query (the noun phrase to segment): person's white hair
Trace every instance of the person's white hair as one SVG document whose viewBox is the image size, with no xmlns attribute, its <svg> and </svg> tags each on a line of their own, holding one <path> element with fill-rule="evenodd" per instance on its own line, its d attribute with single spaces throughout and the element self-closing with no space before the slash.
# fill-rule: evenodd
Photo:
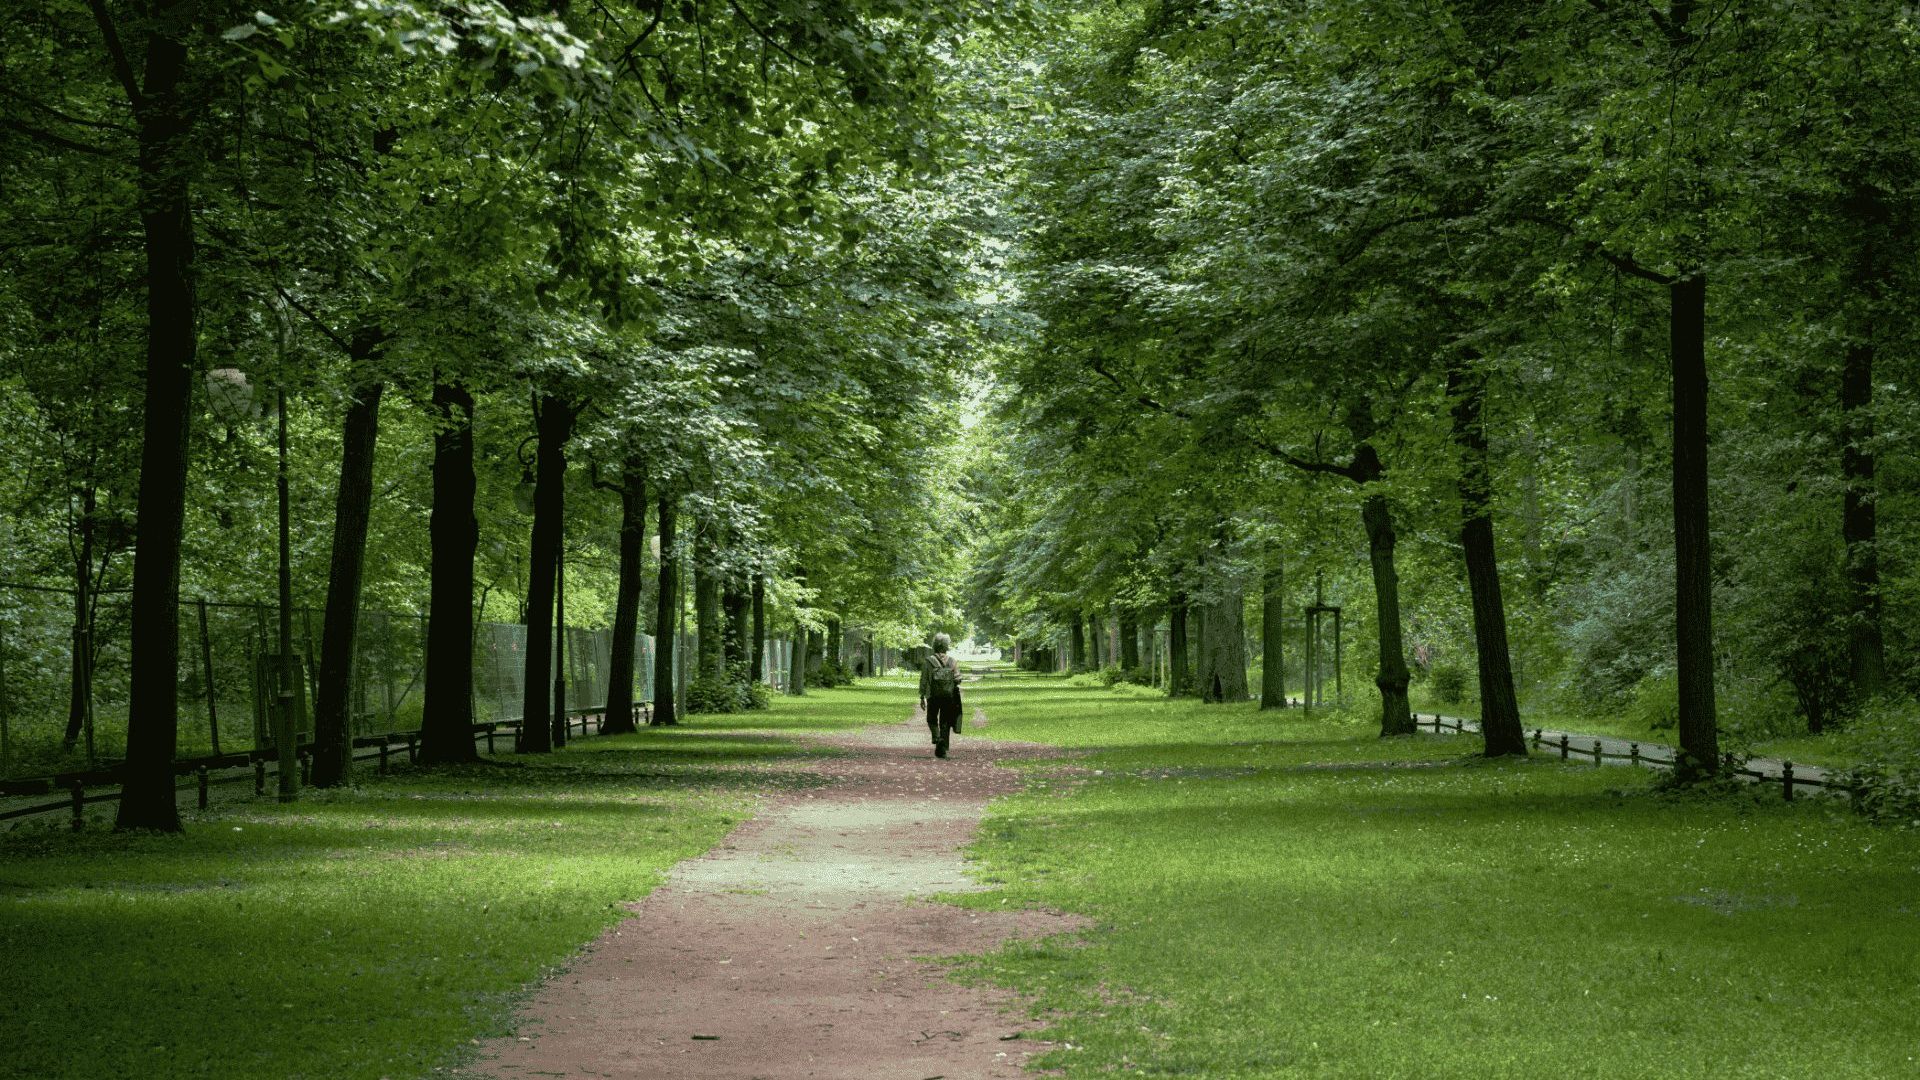
<svg viewBox="0 0 1920 1080">
<path fill-rule="evenodd" d="M 935 652 L 943 654 L 950 650 L 952 643 L 951 637 L 946 633 L 943 632 L 934 634 L 932 647 Z"/>
</svg>

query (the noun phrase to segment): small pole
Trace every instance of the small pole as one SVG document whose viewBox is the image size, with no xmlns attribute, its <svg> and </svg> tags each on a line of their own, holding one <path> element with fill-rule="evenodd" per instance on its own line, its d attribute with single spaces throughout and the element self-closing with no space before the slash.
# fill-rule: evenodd
<svg viewBox="0 0 1920 1080">
<path fill-rule="evenodd" d="M 263 758 L 256 758 L 254 762 L 255 784 L 255 796 L 264 796 L 266 789 L 266 766 Z"/>
<path fill-rule="evenodd" d="M 1636 742 L 1630 744 L 1630 761 L 1633 767 L 1639 767 L 1641 763 L 1639 744 Z"/>
<path fill-rule="evenodd" d="M 1543 729 L 1537 728 L 1533 735 L 1532 744 L 1534 749 L 1538 749 L 1542 743 Z"/>
<path fill-rule="evenodd" d="M 493 725 L 489 724 L 486 733 L 487 754 L 491 755 L 495 753 L 495 730 Z"/>
<path fill-rule="evenodd" d="M 1593 744 L 1593 753 L 1596 766 L 1603 765 L 1603 749 L 1601 740 L 1596 739 Z"/>
<path fill-rule="evenodd" d="M 78 832 L 82 830 L 84 821 L 84 795 L 83 786 L 80 781 L 76 780 L 70 783 L 71 809 L 71 831 Z"/>
<path fill-rule="evenodd" d="M 1737 771 L 1738 767 L 1736 760 L 1735 755 L 1731 750 L 1724 753 L 1724 765 L 1729 772 Z"/>
<path fill-rule="evenodd" d="M 196 770 L 198 785 L 198 809 L 205 810 L 209 807 L 210 784 L 209 771 L 207 767 L 203 765 Z"/>
<path fill-rule="evenodd" d="M 1560 736 L 1559 745 L 1560 757 L 1563 761 L 1568 760 L 1569 754 L 1569 737 L 1564 733 Z"/>
<path fill-rule="evenodd" d="M 417 764 L 417 757 L 418 737 L 417 733 L 410 732 L 407 736 L 408 757 L 410 765 Z"/>
<path fill-rule="evenodd" d="M 380 775 L 387 775 L 389 766 L 389 742 L 383 737 L 378 749 L 378 771 Z"/>
<path fill-rule="evenodd" d="M 1782 773 L 1783 789 L 1783 797 L 1785 801 L 1794 801 L 1794 770 L 1792 761 L 1784 761 Z"/>
</svg>

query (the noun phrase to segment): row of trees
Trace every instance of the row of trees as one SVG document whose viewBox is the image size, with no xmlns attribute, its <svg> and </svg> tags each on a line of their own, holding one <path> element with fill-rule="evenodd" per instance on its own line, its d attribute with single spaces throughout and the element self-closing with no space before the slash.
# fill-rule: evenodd
<svg viewBox="0 0 1920 1080">
<path fill-rule="evenodd" d="M 1336 1 L 1302 7 L 1154 0 L 1103 5 L 1080 16 L 1028 89 L 1036 121 L 1024 128 L 1027 297 L 1042 326 L 1001 365 L 1008 477 L 974 583 L 974 607 L 1003 630 L 1041 638 L 1109 605 L 1170 624 L 1178 680 L 1190 650 L 1199 693 L 1233 697 L 1234 682 L 1207 674 L 1232 663 L 1249 585 L 1273 623 L 1305 597 L 1282 573 L 1285 562 L 1344 575 L 1363 536 L 1382 734 L 1408 732 L 1413 671 L 1471 654 L 1489 753 L 1523 753 L 1519 701 L 1668 699 L 1690 774 L 1713 773 L 1721 760 L 1716 686 L 1732 688 L 1749 717 L 1796 709 L 1816 732 L 1877 696 L 1913 687 L 1912 469 L 1887 449 L 1912 420 L 1915 170 L 1916 25 L 1856 0 L 1728 5 L 1566 2 L 1403 5 Z"/>
<path fill-rule="evenodd" d="M 131 712 L 119 826 L 177 830 L 174 793 L 181 586 L 257 595 L 272 563 L 268 439 L 245 419 L 276 391 L 291 429 L 294 551 L 304 596 L 325 600 L 316 707 L 319 783 L 345 778 L 347 686 L 359 610 L 369 595 L 429 608 L 422 756 L 427 763 L 469 759 L 473 620 L 493 605 L 529 625 L 523 751 L 551 746 L 547 681 L 563 551 L 597 565 L 617 647 L 609 727 L 631 725 L 631 643 L 640 624 L 648 536 L 661 543 L 653 631 L 670 635 L 680 614 L 677 554 L 690 550 L 701 676 L 723 684 L 751 678 L 768 617 L 823 631 L 851 619 L 902 645 L 942 607 L 955 553 L 923 524 L 951 511 L 953 481 L 936 447 L 983 320 L 975 294 L 980 211 L 965 192 L 966 135 L 936 123 L 959 38 L 1012 17 L 994 5 L 868 0 L 824 6 L 793 0 L 528 6 L 490 1 L 230 4 L 66 0 L 26 10 L 0 50 L 0 259 L 0 422 L 30 467 L 6 482 L 9 574 L 73 582 L 81 611 L 131 563 Z"/>
</svg>

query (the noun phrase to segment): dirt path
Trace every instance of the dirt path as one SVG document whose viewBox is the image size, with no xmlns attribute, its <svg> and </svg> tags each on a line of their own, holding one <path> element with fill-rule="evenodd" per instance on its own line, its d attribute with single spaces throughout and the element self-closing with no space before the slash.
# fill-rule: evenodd
<svg viewBox="0 0 1920 1080">
<path fill-rule="evenodd" d="M 849 754 L 808 764 L 835 783 L 772 803 L 707 856 L 690 861 L 527 1003 L 517 1038 L 489 1044 L 479 1073 L 491 1077 L 753 1078 L 961 1079 L 1021 1076 L 1023 1061 L 1048 1045 L 1014 1035 L 1032 1030 L 999 994 L 947 983 L 935 967 L 913 958 L 982 952 L 1010 938 L 1064 932 L 1078 925 L 1067 917 L 1035 912 L 976 913 L 915 898 L 973 889 L 960 854 L 992 797 L 1018 789 L 1018 777 L 994 762 L 1044 753 L 1044 748 L 959 738 L 949 760 L 933 760 L 923 719 L 822 739 Z"/>
</svg>

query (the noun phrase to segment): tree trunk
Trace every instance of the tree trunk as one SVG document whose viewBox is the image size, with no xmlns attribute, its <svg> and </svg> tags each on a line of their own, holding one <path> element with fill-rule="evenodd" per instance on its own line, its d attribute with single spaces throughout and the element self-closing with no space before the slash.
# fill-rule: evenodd
<svg viewBox="0 0 1920 1080">
<path fill-rule="evenodd" d="M 753 578 L 751 597 L 752 623 L 752 640 L 749 661 L 750 680 L 756 684 L 764 679 L 766 631 L 765 612 L 765 575 L 756 573 Z"/>
<path fill-rule="evenodd" d="M 1268 565 L 1263 578 L 1262 609 L 1262 683 L 1260 709 L 1279 709 L 1287 707 L 1284 672 L 1284 626 L 1285 614 L 1283 565 L 1280 553 L 1270 545 L 1268 552 Z"/>
<path fill-rule="evenodd" d="M 524 655 L 523 710 L 519 747 L 521 753 L 549 753 L 554 747 L 553 726 L 560 719 L 549 710 L 554 676 L 555 592 L 564 534 L 565 447 L 572 434 L 574 411 L 570 404 L 548 393 L 536 397 L 536 474 L 525 624 L 527 641 Z"/>
<path fill-rule="evenodd" d="M 749 594 L 740 588 L 744 583 L 736 575 L 726 578 L 721 604 L 724 621 L 724 671 L 729 680 L 748 677 L 747 655 L 749 624 Z"/>
<path fill-rule="evenodd" d="M 1527 750 L 1514 687 L 1491 515 L 1491 480 L 1488 443 L 1483 420 L 1486 377 L 1469 355 L 1449 364 L 1447 391 L 1453 402 L 1451 436 L 1462 457 L 1457 485 L 1462 509 L 1461 539 L 1471 596 L 1483 736 L 1486 756 L 1526 755 Z"/>
<path fill-rule="evenodd" d="M 1075 673 L 1087 671 L 1087 652 L 1084 619 L 1080 612 L 1076 611 L 1071 614 L 1070 626 L 1069 657 L 1070 672 Z"/>
<path fill-rule="evenodd" d="M 789 693 L 795 695 L 805 695 L 810 661 L 808 648 L 809 634 L 805 628 L 796 622 L 793 633 L 789 678 Z"/>
<path fill-rule="evenodd" d="M 82 734 L 91 700 L 91 680 L 93 665 L 91 602 L 92 566 L 98 491 L 90 483 L 83 495 L 82 511 L 79 522 L 80 546 L 74 565 L 73 621 L 71 643 L 68 719 L 62 745 L 68 752 L 74 749 Z"/>
<path fill-rule="evenodd" d="M 817 686 L 822 682 L 818 677 L 826 661 L 826 652 L 824 646 L 824 633 L 820 630 L 810 630 L 807 634 L 807 668 L 809 676 Z"/>
<path fill-rule="evenodd" d="M 186 0 L 159 0 L 148 15 L 142 100 L 133 104 L 137 125 L 139 198 L 146 260 L 147 339 L 142 452 L 130 621 L 130 712 L 116 829 L 180 830 L 171 769 L 177 748 L 178 622 L 179 573 L 197 345 L 197 300 L 194 277 L 195 251 L 188 160 L 192 144 L 187 103 L 180 92 L 188 57 L 184 36 L 190 25 L 179 13 Z M 102 6 L 98 10 L 104 33 L 117 34 Z"/>
<path fill-rule="evenodd" d="M 697 634 L 696 665 L 693 670 L 696 677 L 711 680 L 724 680 L 724 648 L 720 604 L 720 576 L 716 568 L 715 534 L 718 528 L 712 522 L 702 519 L 696 525 L 694 563 L 694 604 Z"/>
<path fill-rule="evenodd" d="M 1708 380 L 1705 352 L 1705 277 L 1696 273 L 1671 283 L 1671 356 L 1673 407 L 1673 474 L 1679 742 L 1683 753 L 1675 771 L 1683 780 L 1716 773 L 1719 768 L 1711 619 L 1712 609 L 1708 488 Z"/>
<path fill-rule="evenodd" d="M 1415 733 L 1408 694 L 1410 675 L 1404 654 L 1395 559 L 1396 533 L 1385 495 L 1374 493 L 1363 495 L 1362 519 L 1368 539 L 1371 571 L 1376 595 L 1379 671 L 1375 681 L 1382 697 L 1381 737 Z M 1384 470 L 1372 443 L 1361 443 L 1354 461 L 1355 477 L 1363 487 L 1379 479 Z"/>
<path fill-rule="evenodd" d="M 645 461 L 639 454 L 631 454 L 623 462 L 616 603 L 608 665 L 608 696 L 601 734 L 623 734 L 637 731 L 635 711 L 637 639 L 644 581 L 643 558 L 647 504 Z"/>
<path fill-rule="evenodd" d="M 826 636 L 823 655 L 825 661 L 832 664 L 836 672 L 842 671 L 844 666 L 842 662 L 843 630 L 841 621 L 837 618 L 828 618 L 827 623 Z"/>
<path fill-rule="evenodd" d="M 1108 662 L 1106 635 L 1104 631 L 1104 620 L 1101 613 L 1096 610 L 1088 615 L 1088 628 L 1090 651 L 1090 665 L 1095 671 L 1104 668 Z"/>
<path fill-rule="evenodd" d="M 1210 703 L 1235 702 L 1248 700 L 1243 594 L 1234 591 L 1204 608 L 1196 679 L 1203 701 Z"/>
<path fill-rule="evenodd" d="M 1137 617 L 1131 609 L 1123 609 L 1118 614 L 1120 645 L 1120 667 L 1127 672 L 1137 671 L 1141 666 L 1140 652 L 1138 646 L 1138 634 Z"/>
<path fill-rule="evenodd" d="M 1169 607 L 1168 657 L 1169 661 L 1168 684 L 1168 696 L 1173 697 L 1184 696 L 1190 692 L 1187 622 L 1188 607 L 1186 593 L 1174 592 L 1171 597 Z"/>
<path fill-rule="evenodd" d="M 436 379 L 431 398 L 436 422 L 433 466 L 433 500 L 429 523 L 430 551 L 430 594 L 421 738 L 418 759 L 424 765 L 478 760 L 472 729 L 474 559 L 478 538 L 472 418 L 474 398 L 461 384 Z"/>
<path fill-rule="evenodd" d="M 651 724 L 666 726 L 676 725 L 674 645 L 678 626 L 680 599 L 676 542 L 677 496 L 663 493 L 658 504 L 658 531 L 661 555 L 658 576 L 658 592 L 655 627 L 655 666 Z"/>
<path fill-rule="evenodd" d="M 346 411 L 342 428 L 342 449 L 330 565 L 315 702 L 311 784 L 319 788 L 339 786 L 350 781 L 352 761 L 351 686 L 356 647 L 365 555 L 373 492 L 373 476 L 380 405 L 385 383 L 376 379 L 363 386 Z"/>
</svg>

